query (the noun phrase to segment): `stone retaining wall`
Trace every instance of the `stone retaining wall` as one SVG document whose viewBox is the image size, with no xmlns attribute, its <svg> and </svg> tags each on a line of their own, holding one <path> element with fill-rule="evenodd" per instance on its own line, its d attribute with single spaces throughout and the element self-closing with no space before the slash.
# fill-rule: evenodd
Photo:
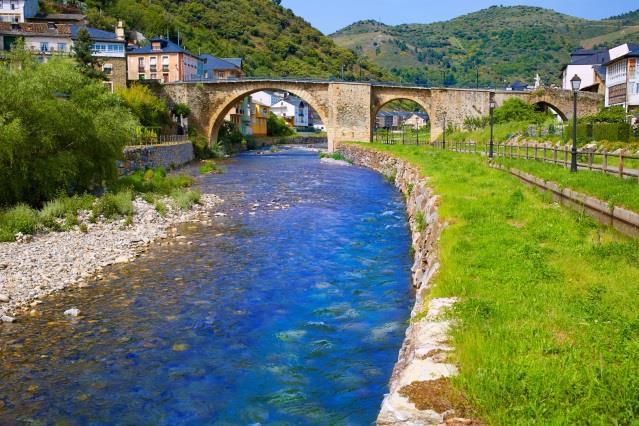
<svg viewBox="0 0 639 426">
<path fill-rule="evenodd" d="M 416 290 L 416 300 L 411 313 L 411 321 L 390 380 L 390 392 L 385 396 L 377 421 L 377 425 L 417 425 L 440 424 L 449 418 L 455 417 L 453 410 L 442 413 L 427 409 L 419 410 L 406 395 L 408 385 L 428 386 L 438 379 L 447 378 L 457 373 L 457 367 L 447 362 L 447 353 L 452 350 L 448 343 L 448 332 L 452 321 L 442 319 L 441 314 L 455 303 L 456 299 L 428 299 L 432 278 L 439 268 L 437 246 L 437 242 L 444 226 L 437 212 L 439 197 L 429 188 L 427 178 L 423 178 L 415 166 L 386 154 L 351 145 L 340 145 L 337 150 L 355 164 L 373 169 L 389 177 L 394 177 L 395 184 L 406 197 L 406 204 L 412 235 L 412 243 L 415 254 L 412 270 L 412 282 Z M 427 310 L 427 315 L 420 317 L 417 316 Z"/>
<path fill-rule="evenodd" d="M 179 167 L 194 160 L 194 150 L 191 142 L 184 142 L 180 143 L 172 143 L 155 145 L 135 146 L 127 146 L 124 150 L 124 159 L 118 162 L 117 167 L 119 175 L 127 175 L 139 170 L 143 170 L 150 168 L 162 167 L 168 169 Z"/>
<path fill-rule="evenodd" d="M 328 142 L 327 137 L 307 137 L 302 136 L 293 138 L 287 137 L 258 137 L 254 139 L 258 147 L 268 146 L 272 145 L 281 144 L 299 144 L 303 145 L 322 144 L 327 144 Z"/>
</svg>

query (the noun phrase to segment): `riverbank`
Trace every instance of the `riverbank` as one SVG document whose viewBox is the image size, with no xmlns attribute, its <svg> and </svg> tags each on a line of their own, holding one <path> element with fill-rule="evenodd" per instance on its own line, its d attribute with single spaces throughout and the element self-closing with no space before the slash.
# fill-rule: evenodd
<svg viewBox="0 0 639 426">
<path fill-rule="evenodd" d="M 457 302 L 456 298 L 429 299 L 433 279 L 439 268 L 437 242 L 446 223 L 439 218 L 438 210 L 439 198 L 429 186 L 428 181 L 414 165 L 385 153 L 378 152 L 351 145 L 342 145 L 337 152 L 354 164 L 375 170 L 394 183 L 405 196 L 407 212 L 412 235 L 412 247 L 414 251 L 414 263 L 411 269 L 413 286 L 416 290 L 415 304 L 411 312 L 411 319 L 389 385 L 389 392 L 385 397 L 377 421 L 377 425 L 441 424 L 447 421 L 470 425 L 474 420 L 463 418 L 467 414 L 461 400 L 452 398 L 450 378 L 457 374 L 457 367 L 448 361 L 452 348 L 448 342 L 450 329 L 454 322 L 444 316 Z"/>
<path fill-rule="evenodd" d="M 223 200 L 212 194 L 200 195 L 199 203 L 184 211 L 168 197 L 161 200 L 166 210 L 161 214 L 155 206 L 138 197 L 133 203 L 134 212 L 130 217 L 113 220 L 98 218 L 93 224 L 89 219 L 91 212 L 82 210 L 78 215 L 79 223 L 70 230 L 63 232 L 52 232 L 21 236 L 16 242 L 0 243 L 0 314 L 7 323 L 18 316 L 28 312 L 30 307 L 39 304 L 38 299 L 56 291 L 75 286 L 82 286 L 94 278 L 100 279 L 102 269 L 112 264 L 127 263 L 145 251 L 152 242 L 162 238 L 178 237 L 177 225 L 188 222 L 208 221 L 207 212 Z"/>
<path fill-rule="evenodd" d="M 460 373 L 450 379 L 453 387 L 467 403 L 472 416 L 497 425 L 541 423 L 581 424 L 586 423 L 631 423 L 638 415 L 635 396 L 639 393 L 635 372 L 639 369 L 639 350 L 636 344 L 639 313 L 626 301 L 635 299 L 639 279 L 638 242 L 596 222 L 591 218 L 561 207 L 548 195 L 526 186 L 514 177 L 489 167 L 485 158 L 461 155 L 425 147 L 357 144 L 358 149 L 371 150 L 405 161 L 418 168 L 420 176 L 428 176 L 428 184 L 439 197 L 438 212 L 447 224 L 438 244 L 441 267 L 430 285 L 429 298 L 458 298 L 451 317 L 455 321 L 450 330 L 450 343 L 454 349 L 449 358 Z M 429 315 L 425 309 L 417 318 Z"/>
</svg>

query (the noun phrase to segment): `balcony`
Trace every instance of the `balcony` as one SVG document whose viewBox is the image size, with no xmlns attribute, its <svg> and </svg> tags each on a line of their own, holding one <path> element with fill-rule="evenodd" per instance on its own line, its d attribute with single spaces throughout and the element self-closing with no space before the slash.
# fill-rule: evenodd
<svg viewBox="0 0 639 426">
<path fill-rule="evenodd" d="M 157 72 L 157 66 L 155 65 L 150 65 L 150 72 L 155 73 Z"/>
<path fill-rule="evenodd" d="M 162 68 L 162 72 L 169 72 L 169 65 L 163 65 Z"/>
<path fill-rule="evenodd" d="M 144 73 L 146 71 L 144 66 L 138 66 L 138 72 L 140 73 Z"/>
</svg>

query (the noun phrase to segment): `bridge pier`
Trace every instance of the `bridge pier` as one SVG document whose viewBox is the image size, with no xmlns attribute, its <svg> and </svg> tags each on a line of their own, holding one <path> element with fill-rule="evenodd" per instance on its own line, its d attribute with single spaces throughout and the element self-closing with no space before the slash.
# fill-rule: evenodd
<svg viewBox="0 0 639 426">
<path fill-rule="evenodd" d="M 370 143 L 372 136 L 372 125 L 374 117 L 372 117 L 371 104 L 372 87 L 368 84 L 356 83 L 331 83 L 328 89 L 328 121 L 327 130 L 329 145 L 329 151 L 333 152 L 339 142 L 365 141 Z"/>
</svg>

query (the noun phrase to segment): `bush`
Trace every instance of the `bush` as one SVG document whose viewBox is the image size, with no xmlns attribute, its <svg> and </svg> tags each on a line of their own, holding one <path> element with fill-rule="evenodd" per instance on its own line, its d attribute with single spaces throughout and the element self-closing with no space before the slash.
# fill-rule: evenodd
<svg viewBox="0 0 639 426">
<path fill-rule="evenodd" d="M 276 115 L 271 113 L 268 118 L 267 125 L 267 136 L 292 136 L 295 132 L 288 124 L 284 119 Z"/>
<path fill-rule="evenodd" d="M 534 107 L 517 98 L 511 98 L 504 101 L 502 105 L 494 110 L 494 123 L 498 124 L 501 123 L 524 121 L 530 123 L 541 123 L 549 118 L 549 114 L 536 111 Z"/>
<path fill-rule="evenodd" d="M 201 192 L 198 190 L 178 190 L 171 193 L 171 197 L 174 201 L 177 207 L 183 210 L 187 210 L 191 208 L 195 204 L 199 203 L 201 196 Z"/>
<path fill-rule="evenodd" d="M 101 82 L 91 80 L 80 73 L 71 61 L 54 58 L 43 64 L 36 64 L 29 55 L 19 57 L 17 52 L 12 52 L 4 63 L 0 64 L 0 183 L 0 205 L 10 206 L 22 202 L 32 205 L 39 205 L 61 193 L 89 191 L 116 177 L 116 160 L 122 157 L 122 148 L 129 142 L 134 129 L 139 125 L 138 120 L 123 106 L 119 97 L 109 92 Z"/>
<path fill-rule="evenodd" d="M 109 185 L 109 190 L 114 193 L 117 193 L 125 190 L 130 189 L 138 193 L 157 193 L 167 195 L 171 193 L 175 189 L 187 187 L 193 184 L 194 178 L 183 174 L 167 176 L 166 171 L 160 167 L 155 169 L 149 169 L 145 171 L 137 171 L 131 175 L 122 177 L 116 181 Z"/>
<path fill-rule="evenodd" d="M 214 162 L 209 160 L 210 161 L 205 161 L 203 165 L 199 167 L 199 173 L 202 175 L 213 173 L 221 173 L 222 171 L 220 167 Z"/>
<path fill-rule="evenodd" d="M 15 234 L 19 232 L 25 234 L 33 234 L 37 231 L 38 225 L 38 217 L 36 211 L 24 204 L 19 204 L 0 215 L 0 240 L 5 241 L 13 241 L 15 238 Z"/>
<path fill-rule="evenodd" d="M 120 216 L 131 216 L 134 212 L 134 207 L 132 202 L 133 198 L 133 195 L 131 191 L 124 191 L 117 193 L 107 193 L 100 197 L 94 205 L 93 208 L 93 214 L 95 217 L 102 216 L 108 219 L 111 219 Z"/>
<path fill-rule="evenodd" d="M 165 101 L 154 95 L 150 88 L 144 85 L 138 84 L 134 84 L 127 88 L 122 88 L 117 90 L 117 94 L 122 98 L 124 104 L 131 112 L 137 116 L 141 124 L 146 127 L 162 127 L 168 125 L 170 121 L 168 106 Z"/>
</svg>

